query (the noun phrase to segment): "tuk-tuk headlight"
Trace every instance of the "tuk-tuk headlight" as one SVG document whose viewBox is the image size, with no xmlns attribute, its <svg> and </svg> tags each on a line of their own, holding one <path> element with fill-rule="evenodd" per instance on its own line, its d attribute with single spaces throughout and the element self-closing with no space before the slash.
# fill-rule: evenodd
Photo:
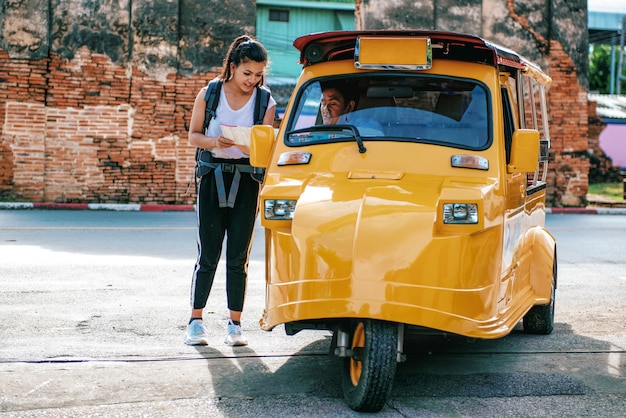
<svg viewBox="0 0 626 418">
<path fill-rule="evenodd" d="M 275 199 L 268 199 L 264 201 L 264 215 L 265 219 L 270 220 L 292 220 L 296 205 L 297 200 Z"/>
<path fill-rule="evenodd" d="M 447 203 L 443 205 L 443 224 L 478 224 L 478 205 L 474 203 Z"/>
</svg>

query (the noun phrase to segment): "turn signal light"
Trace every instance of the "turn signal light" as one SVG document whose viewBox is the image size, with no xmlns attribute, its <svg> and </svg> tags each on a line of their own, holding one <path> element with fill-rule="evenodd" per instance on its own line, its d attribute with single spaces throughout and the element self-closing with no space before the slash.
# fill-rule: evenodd
<svg viewBox="0 0 626 418">
<path fill-rule="evenodd" d="M 444 224 L 478 224 L 478 205 L 474 203 L 447 203 L 443 205 L 443 220 Z"/>
<path fill-rule="evenodd" d="M 270 220 L 292 220 L 296 205 L 297 200 L 275 199 L 268 199 L 264 201 L 264 215 L 265 219 Z"/>
</svg>

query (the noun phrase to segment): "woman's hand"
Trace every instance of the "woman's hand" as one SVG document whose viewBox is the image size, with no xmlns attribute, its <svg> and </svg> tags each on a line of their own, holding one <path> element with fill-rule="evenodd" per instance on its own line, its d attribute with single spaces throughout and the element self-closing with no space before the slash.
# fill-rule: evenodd
<svg viewBox="0 0 626 418">
<path fill-rule="evenodd" d="M 249 146 L 241 145 L 236 145 L 234 146 L 245 154 L 248 155 L 250 154 L 250 148 Z"/>
<path fill-rule="evenodd" d="M 233 140 L 227 138 L 222 135 L 220 135 L 220 136 L 216 138 L 216 143 L 214 148 L 228 148 L 236 144 Z"/>
</svg>

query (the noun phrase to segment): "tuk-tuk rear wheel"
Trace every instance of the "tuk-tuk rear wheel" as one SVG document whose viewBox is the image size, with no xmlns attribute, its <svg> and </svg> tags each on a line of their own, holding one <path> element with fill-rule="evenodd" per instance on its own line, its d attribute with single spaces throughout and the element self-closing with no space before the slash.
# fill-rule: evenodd
<svg viewBox="0 0 626 418">
<path fill-rule="evenodd" d="M 357 321 L 351 328 L 351 343 L 352 355 L 344 359 L 342 378 L 342 384 L 345 402 L 354 410 L 365 412 L 377 412 L 383 408 L 391 391 L 395 376 L 397 361 L 397 344 L 398 338 L 397 324 L 366 319 Z"/>
<path fill-rule="evenodd" d="M 546 335 L 552 333 L 554 326 L 555 304 L 557 277 L 557 269 L 556 252 L 553 266 L 552 289 L 550 304 L 542 305 L 534 305 L 523 318 L 523 331 L 527 334 L 539 334 Z"/>
</svg>

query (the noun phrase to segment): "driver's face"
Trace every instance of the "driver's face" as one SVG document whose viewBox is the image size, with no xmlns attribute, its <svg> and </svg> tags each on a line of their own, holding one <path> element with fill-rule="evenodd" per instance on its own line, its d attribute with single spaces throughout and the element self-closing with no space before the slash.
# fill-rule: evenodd
<svg viewBox="0 0 626 418">
<path fill-rule="evenodd" d="M 335 124 L 339 121 L 340 116 L 353 110 L 351 107 L 351 102 L 346 105 L 344 97 L 334 88 L 329 88 L 323 91 L 321 102 L 321 111 L 324 125 Z"/>
</svg>

